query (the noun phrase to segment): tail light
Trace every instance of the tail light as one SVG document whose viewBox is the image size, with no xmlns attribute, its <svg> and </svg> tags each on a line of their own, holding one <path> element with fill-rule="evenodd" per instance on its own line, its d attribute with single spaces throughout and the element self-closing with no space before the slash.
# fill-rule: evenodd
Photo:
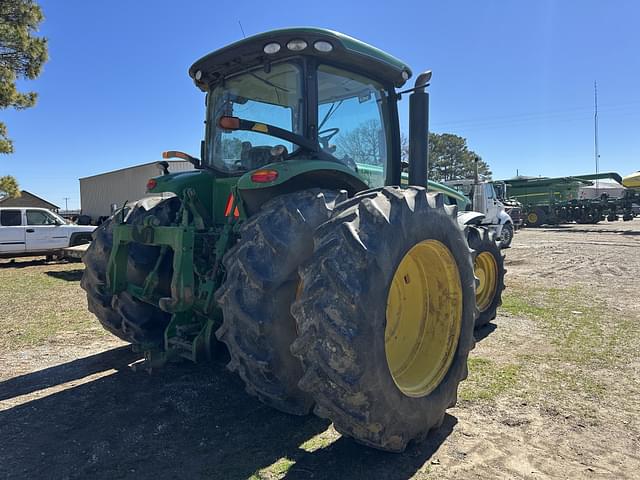
<svg viewBox="0 0 640 480">
<path fill-rule="evenodd" d="M 278 178 L 278 173 L 276 170 L 262 169 L 263 170 L 258 170 L 254 172 L 251 176 L 251 180 L 256 183 L 266 183 L 274 181 Z"/>
</svg>

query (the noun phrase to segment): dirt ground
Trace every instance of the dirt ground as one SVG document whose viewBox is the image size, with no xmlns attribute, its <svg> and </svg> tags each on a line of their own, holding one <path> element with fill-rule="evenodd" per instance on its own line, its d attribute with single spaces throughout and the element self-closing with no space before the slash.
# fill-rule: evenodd
<svg viewBox="0 0 640 480">
<path fill-rule="evenodd" d="M 566 478 L 640 478 L 640 301 L 637 282 L 640 269 L 640 220 L 591 226 L 577 225 L 520 231 L 506 253 L 507 277 L 504 304 L 496 321 L 477 332 L 477 345 L 470 357 L 470 378 L 461 385 L 458 405 L 449 411 L 443 426 L 422 443 L 410 445 L 404 454 L 387 454 L 360 446 L 336 433 L 328 423 L 312 416 L 303 418 L 278 413 L 245 394 L 240 381 L 220 365 L 174 365 L 151 374 L 130 368 L 140 357 L 118 340 L 102 332 L 88 312 L 79 283 L 82 264 L 46 264 L 33 258 L 0 265 L 0 478 L 110 479 L 125 478 L 297 479 Z"/>
</svg>

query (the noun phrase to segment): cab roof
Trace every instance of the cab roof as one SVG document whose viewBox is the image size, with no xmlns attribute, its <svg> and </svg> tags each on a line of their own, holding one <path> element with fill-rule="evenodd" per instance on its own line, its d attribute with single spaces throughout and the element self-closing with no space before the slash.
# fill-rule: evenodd
<svg viewBox="0 0 640 480">
<path fill-rule="evenodd" d="M 347 35 L 326 29 L 307 27 L 297 27 L 269 31 L 248 37 L 217 50 L 197 60 L 189 69 L 189 74 L 200 89 L 207 92 L 210 84 L 221 78 L 248 68 L 301 55 L 309 55 L 326 60 L 330 63 L 344 64 L 353 67 L 368 76 L 401 87 L 413 74 L 407 64 L 377 48 Z M 292 40 L 304 40 L 308 45 L 303 51 L 290 51 L 286 44 Z M 314 48 L 314 44 L 319 41 L 329 42 L 333 48 L 330 52 L 321 52 Z M 264 49 L 265 45 L 276 42 L 280 45 L 280 50 L 273 54 L 265 54 Z"/>
</svg>

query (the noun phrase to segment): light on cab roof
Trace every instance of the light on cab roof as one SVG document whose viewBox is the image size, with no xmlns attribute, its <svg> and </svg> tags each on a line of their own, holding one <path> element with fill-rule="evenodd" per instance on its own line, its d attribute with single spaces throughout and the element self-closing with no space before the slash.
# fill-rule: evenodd
<svg viewBox="0 0 640 480">
<path fill-rule="evenodd" d="M 307 42 L 301 39 L 296 39 L 289 41 L 287 44 L 287 48 L 292 51 L 299 51 L 303 50 L 308 46 Z"/>
<path fill-rule="evenodd" d="M 318 51 L 324 53 L 332 52 L 333 48 L 332 44 L 326 41 L 319 40 L 314 43 L 314 48 Z"/>
<path fill-rule="evenodd" d="M 271 54 L 275 54 L 279 52 L 281 48 L 280 44 L 276 42 L 272 42 L 267 44 L 266 44 L 263 49 L 264 53 L 271 55 Z"/>
</svg>

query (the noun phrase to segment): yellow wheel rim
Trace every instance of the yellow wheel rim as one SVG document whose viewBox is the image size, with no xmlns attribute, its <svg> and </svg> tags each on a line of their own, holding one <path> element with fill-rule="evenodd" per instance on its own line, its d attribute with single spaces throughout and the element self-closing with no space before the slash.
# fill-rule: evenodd
<svg viewBox="0 0 640 480">
<path fill-rule="evenodd" d="M 537 222 L 538 220 L 538 216 L 536 213 L 532 212 L 528 214 L 527 219 L 529 223 L 533 224 Z"/>
<path fill-rule="evenodd" d="M 462 290 L 459 272 L 454 257 L 444 244 L 436 240 L 426 240 L 412 247 L 399 264 L 394 275 L 387 298 L 385 337 L 385 352 L 389 369 L 396 385 L 406 395 L 412 397 L 426 396 L 438 386 L 446 374 L 455 356 L 462 322 Z"/>
<path fill-rule="evenodd" d="M 476 258 L 474 268 L 475 274 L 479 281 L 476 291 L 476 304 L 481 313 L 485 311 L 489 308 L 494 298 L 497 288 L 498 269 L 496 261 L 492 254 L 488 252 L 481 252 Z"/>
</svg>

